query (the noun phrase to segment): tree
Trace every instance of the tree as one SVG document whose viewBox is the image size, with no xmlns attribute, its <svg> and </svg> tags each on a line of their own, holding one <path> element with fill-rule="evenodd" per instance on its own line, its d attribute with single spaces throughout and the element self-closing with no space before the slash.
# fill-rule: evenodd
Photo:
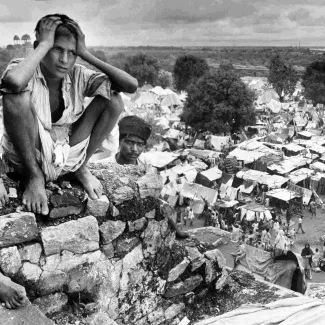
<svg viewBox="0 0 325 325">
<path fill-rule="evenodd" d="M 172 77 L 172 73 L 168 71 L 164 70 L 160 70 L 158 74 L 158 78 L 160 86 L 163 88 L 167 88 L 167 87 L 171 88 L 172 86 L 173 81 Z"/>
<path fill-rule="evenodd" d="M 299 78 L 297 73 L 294 69 L 291 64 L 286 64 L 279 54 L 277 54 L 271 58 L 269 70 L 268 81 L 279 96 L 281 102 L 283 102 L 285 96 L 291 96 L 294 92 Z"/>
<path fill-rule="evenodd" d="M 125 65 L 125 71 L 127 72 L 137 79 L 140 87 L 146 83 L 148 83 L 154 86 L 157 83 L 159 70 L 160 68 L 158 60 L 154 57 L 140 52 L 135 55 L 127 57 Z"/>
<path fill-rule="evenodd" d="M 325 104 L 325 61 L 315 61 L 308 65 L 304 74 L 302 78 L 303 79 L 302 84 L 304 88 L 304 95 L 307 99 L 312 100 L 314 105 L 318 103 Z"/>
<path fill-rule="evenodd" d="M 188 86 L 188 95 L 182 116 L 182 120 L 196 130 L 210 131 L 214 134 L 225 132 L 235 132 L 239 130 L 244 126 L 255 124 L 255 118 L 256 114 L 253 104 L 255 95 L 232 70 L 219 69 L 215 74 L 208 74 L 193 82 Z"/>
<path fill-rule="evenodd" d="M 173 70 L 173 74 L 175 86 L 178 91 L 185 90 L 190 83 L 194 80 L 196 80 L 201 77 L 205 74 L 209 72 L 209 67 L 205 59 L 197 57 L 193 55 L 182 55 L 184 56 L 179 56 L 176 60 Z"/>
<path fill-rule="evenodd" d="M 101 60 L 101 61 L 106 62 L 107 62 L 106 56 L 104 52 L 102 50 L 98 50 L 94 52 L 94 56 Z"/>
</svg>

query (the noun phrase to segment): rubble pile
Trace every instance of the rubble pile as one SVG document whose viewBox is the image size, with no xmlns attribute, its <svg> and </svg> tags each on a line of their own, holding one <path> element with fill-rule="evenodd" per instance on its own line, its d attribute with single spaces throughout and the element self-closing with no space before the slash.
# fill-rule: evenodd
<svg viewBox="0 0 325 325">
<path fill-rule="evenodd" d="M 207 292 L 210 288 L 220 290 L 226 281 L 227 276 L 224 257 L 218 250 L 202 244 L 194 239 L 179 241 L 175 240 L 175 232 L 169 227 L 168 219 L 174 212 L 167 203 L 158 199 L 163 184 L 161 176 L 157 174 L 145 174 L 133 165 L 125 167 L 109 164 L 105 166 L 92 164 L 92 171 L 103 183 L 105 195 L 98 201 L 85 200 L 84 192 L 66 182 L 48 185 L 47 192 L 51 209 L 48 220 L 23 210 L 20 205 L 21 195 L 19 184 L 8 178 L 4 180 L 7 190 L 18 193 L 17 197 L 12 197 L 10 207 L 2 208 L 0 222 L 0 270 L 16 282 L 24 286 L 31 301 L 50 317 L 74 304 L 84 307 L 88 315 L 87 322 L 91 324 L 172 324 L 175 317 L 181 317 L 187 305 L 197 295 Z"/>
</svg>

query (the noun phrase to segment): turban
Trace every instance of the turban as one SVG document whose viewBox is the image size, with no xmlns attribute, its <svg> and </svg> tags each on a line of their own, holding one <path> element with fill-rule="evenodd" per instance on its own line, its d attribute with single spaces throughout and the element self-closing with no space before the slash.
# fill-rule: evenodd
<svg viewBox="0 0 325 325">
<path fill-rule="evenodd" d="M 127 116 L 123 118 L 119 121 L 119 129 L 120 135 L 133 135 L 138 137 L 146 141 L 147 141 L 150 136 L 152 127 L 142 119 L 134 115 L 131 116 Z"/>
</svg>

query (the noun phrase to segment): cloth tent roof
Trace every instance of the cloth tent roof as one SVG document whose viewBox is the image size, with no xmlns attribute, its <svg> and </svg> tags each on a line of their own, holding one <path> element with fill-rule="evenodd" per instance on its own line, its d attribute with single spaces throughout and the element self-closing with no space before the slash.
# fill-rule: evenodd
<svg viewBox="0 0 325 325">
<path fill-rule="evenodd" d="M 139 88 L 140 91 L 147 91 L 152 89 L 154 87 L 150 84 L 145 83 L 142 87 Z"/>
<path fill-rule="evenodd" d="M 142 154 L 145 155 L 146 162 L 150 163 L 153 167 L 161 168 L 168 165 L 170 163 L 179 157 L 179 154 L 178 154 L 171 152 L 160 152 L 156 151 L 152 152 L 150 151 Z"/>
<path fill-rule="evenodd" d="M 259 95 L 257 102 L 261 104 L 261 103 L 265 103 L 268 104 L 272 99 L 274 100 L 278 100 L 279 98 L 278 94 L 276 93 L 274 89 L 267 89 L 260 97 Z"/>
<path fill-rule="evenodd" d="M 287 157 L 283 160 L 268 166 L 268 169 L 279 174 L 285 174 L 290 172 L 297 168 L 302 167 L 308 164 L 313 160 L 302 156 L 294 156 L 292 157 Z"/>
<path fill-rule="evenodd" d="M 295 184 L 299 183 L 300 182 L 314 174 L 315 174 L 315 171 L 307 168 L 303 168 L 299 169 L 290 173 L 288 176 L 291 182 Z"/>
<path fill-rule="evenodd" d="M 178 139 L 179 137 L 179 136 L 183 135 L 183 132 L 179 130 L 173 129 L 169 129 L 164 135 L 163 137 L 165 138 Z"/>
<path fill-rule="evenodd" d="M 325 172 L 325 164 L 321 162 L 317 161 L 319 162 L 316 162 L 312 164 L 310 164 L 310 169 L 321 172 Z"/>
<path fill-rule="evenodd" d="M 232 311 L 223 314 L 219 316 L 214 317 L 197 322 L 195 325 L 252 325 L 261 324 L 265 325 L 296 324 L 302 325 L 321 324 L 324 322 L 325 316 L 325 305 L 321 300 L 301 295 L 300 297 L 287 298 L 279 300 L 266 304 L 258 304 L 244 305 Z"/>
<path fill-rule="evenodd" d="M 222 172 L 218 167 L 214 167 L 202 172 L 201 171 L 201 176 L 202 175 L 208 179 L 209 181 L 213 181 L 222 177 Z"/>
<path fill-rule="evenodd" d="M 162 99 L 161 104 L 163 106 L 180 106 L 184 104 L 180 101 L 180 100 L 177 94 L 173 93 L 172 94 L 168 94 Z"/>
<path fill-rule="evenodd" d="M 231 139 L 230 136 L 219 136 L 211 135 L 210 140 L 211 143 L 215 150 L 220 151 L 223 145 L 225 145 L 231 143 Z"/>
<path fill-rule="evenodd" d="M 296 198 L 303 197 L 296 192 L 286 189 L 278 188 L 280 189 L 275 189 L 266 193 L 266 195 L 283 201 L 288 202 L 293 199 Z"/>
<path fill-rule="evenodd" d="M 158 100 L 154 97 L 153 93 L 149 92 L 139 92 L 135 98 L 133 99 L 134 103 L 140 106 L 148 104 L 159 104 Z"/>
<path fill-rule="evenodd" d="M 314 136 L 314 134 L 310 132 L 306 131 L 302 131 L 298 133 L 298 135 L 308 138 L 310 138 Z"/>
<path fill-rule="evenodd" d="M 276 114 L 280 112 L 282 107 L 280 102 L 272 98 L 267 104 L 267 106 L 271 111 L 274 114 Z"/>
</svg>

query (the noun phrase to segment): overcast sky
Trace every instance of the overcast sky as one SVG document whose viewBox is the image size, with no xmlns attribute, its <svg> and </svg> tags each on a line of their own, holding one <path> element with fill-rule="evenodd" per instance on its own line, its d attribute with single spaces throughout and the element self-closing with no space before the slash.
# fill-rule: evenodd
<svg viewBox="0 0 325 325">
<path fill-rule="evenodd" d="M 111 46 L 166 45 L 178 46 L 259 45 L 298 45 L 299 40 L 302 46 L 325 46 L 325 0 L 192 0 L 0 0 L 0 46 L 5 46 L 13 43 L 13 38 L 16 33 L 20 37 L 27 32 L 34 40 L 33 31 L 37 22 L 42 16 L 52 13 L 63 13 L 78 21 L 86 36 L 86 44 L 92 46 L 100 45 Z"/>
</svg>

